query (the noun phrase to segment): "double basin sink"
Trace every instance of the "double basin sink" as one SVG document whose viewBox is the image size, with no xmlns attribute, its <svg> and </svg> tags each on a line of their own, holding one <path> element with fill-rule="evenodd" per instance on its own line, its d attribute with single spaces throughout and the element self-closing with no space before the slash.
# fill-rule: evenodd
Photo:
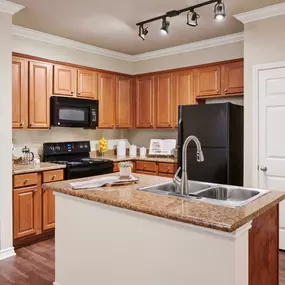
<svg viewBox="0 0 285 285">
<path fill-rule="evenodd" d="M 268 190 L 255 189 L 224 185 L 208 183 L 193 181 L 188 181 L 190 194 L 186 196 L 187 195 L 182 195 L 177 191 L 174 183 L 170 182 L 137 189 L 137 191 L 141 191 L 164 195 L 174 196 L 185 199 L 197 200 L 213 204 L 229 207 L 239 207 L 245 205 L 262 196 L 268 193 Z"/>
</svg>

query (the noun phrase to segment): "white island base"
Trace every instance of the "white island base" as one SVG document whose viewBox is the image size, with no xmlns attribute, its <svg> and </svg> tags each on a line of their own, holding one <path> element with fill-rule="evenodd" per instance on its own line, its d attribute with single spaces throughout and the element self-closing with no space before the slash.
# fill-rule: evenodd
<svg viewBox="0 0 285 285">
<path fill-rule="evenodd" d="M 170 220 L 103 204 L 55 192 L 56 198 L 56 247 L 55 258 L 56 278 L 55 285 L 248 285 L 248 232 L 252 223 L 247 224 L 233 233 L 228 233 Z"/>
</svg>

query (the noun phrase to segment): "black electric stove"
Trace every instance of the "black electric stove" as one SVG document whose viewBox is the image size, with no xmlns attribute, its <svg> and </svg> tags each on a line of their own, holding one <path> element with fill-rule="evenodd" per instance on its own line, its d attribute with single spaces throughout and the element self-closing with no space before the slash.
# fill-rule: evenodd
<svg viewBox="0 0 285 285">
<path fill-rule="evenodd" d="M 90 158 L 90 141 L 80 141 L 78 142 L 70 142 L 48 143 L 43 143 L 43 158 L 44 162 L 49 162 L 66 165 L 64 172 L 64 179 L 72 179 L 84 177 L 93 176 L 111 173 L 113 172 L 113 161 L 104 159 L 94 159 Z"/>
</svg>

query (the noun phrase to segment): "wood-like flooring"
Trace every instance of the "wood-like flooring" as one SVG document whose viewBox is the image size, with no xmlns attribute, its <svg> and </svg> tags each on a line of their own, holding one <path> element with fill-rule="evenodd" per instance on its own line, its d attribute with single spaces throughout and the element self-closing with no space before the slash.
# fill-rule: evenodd
<svg viewBox="0 0 285 285">
<path fill-rule="evenodd" d="M 52 285 L 54 281 L 54 239 L 50 239 L 45 241 L 22 248 L 17 250 L 17 256 L 1 261 L 0 262 L 0 285 Z M 285 285 L 285 252 L 280 252 L 280 280 L 279 285 Z"/>
</svg>

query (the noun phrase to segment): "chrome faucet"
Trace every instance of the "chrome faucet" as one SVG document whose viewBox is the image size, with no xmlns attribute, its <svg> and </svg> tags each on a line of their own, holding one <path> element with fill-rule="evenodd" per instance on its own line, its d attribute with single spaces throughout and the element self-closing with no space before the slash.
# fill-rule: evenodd
<svg viewBox="0 0 285 285">
<path fill-rule="evenodd" d="M 181 169 L 181 167 L 179 167 L 179 168 L 175 174 L 173 181 L 175 185 L 176 191 L 183 195 L 189 196 L 188 176 L 187 173 L 187 151 L 188 145 L 190 141 L 194 141 L 196 145 L 197 149 L 197 160 L 198 162 L 202 162 L 204 161 L 204 157 L 199 139 L 195 136 L 188 136 L 183 145 L 182 154 L 182 173 L 181 180 L 178 175 Z"/>
</svg>

